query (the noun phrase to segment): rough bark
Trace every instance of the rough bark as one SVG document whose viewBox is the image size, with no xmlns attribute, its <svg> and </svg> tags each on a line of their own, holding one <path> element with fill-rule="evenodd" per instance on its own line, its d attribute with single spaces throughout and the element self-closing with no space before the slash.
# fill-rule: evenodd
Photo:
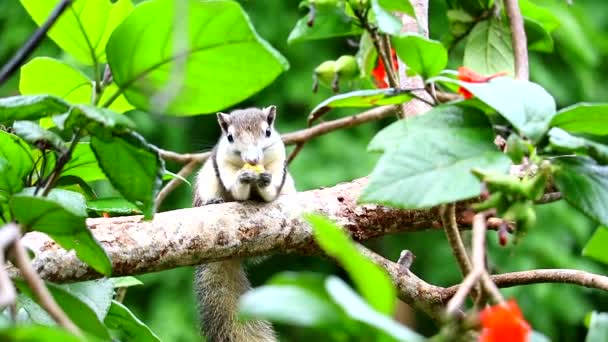
<svg viewBox="0 0 608 342">
<path fill-rule="evenodd" d="M 416 231 L 440 227 L 437 208 L 425 210 L 397 210 L 371 204 L 358 206 L 356 202 L 362 188 L 368 183 L 366 177 L 329 188 L 308 191 L 282 197 L 269 204 L 233 202 L 159 213 L 150 221 L 144 221 L 142 216 L 88 219 L 87 223 L 93 234 L 109 254 L 112 262 L 114 276 L 132 275 L 197 264 L 239 256 L 253 256 L 277 253 L 291 253 L 310 254 L 317 253 L 309 225 L 301 218 L 303 213 L 318 212 L 326 215 L 345 227 L 355 239 L 362 241 L 391 233 Z M 26 235 L 23 240 L 27 247 L 37 253 L 32 262 L 37 272 L 45 279 L 57 282 L 69 282 L 97 278 L 101 276 L 76 258 L 74 251 L 67 252 L 42 233 L 33 232 Z M 465 220 L 464 203 L 458 209 L 461 220 Z"/>
</svg>

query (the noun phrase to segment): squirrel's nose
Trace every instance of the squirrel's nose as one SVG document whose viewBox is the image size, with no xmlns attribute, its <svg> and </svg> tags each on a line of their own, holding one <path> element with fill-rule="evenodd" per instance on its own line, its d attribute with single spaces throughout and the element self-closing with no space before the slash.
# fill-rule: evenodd
<svg viewBox="0 0 608 342">
<path fill-rule="evenodd" d="M 244 161 L 249 164 L 254 165 L 255 165 L 259 164 L 260 160 L 258 157 L 252 157 L 254 158 L 248 157 L 250 158 L 244 158 Z"/>
</svg>

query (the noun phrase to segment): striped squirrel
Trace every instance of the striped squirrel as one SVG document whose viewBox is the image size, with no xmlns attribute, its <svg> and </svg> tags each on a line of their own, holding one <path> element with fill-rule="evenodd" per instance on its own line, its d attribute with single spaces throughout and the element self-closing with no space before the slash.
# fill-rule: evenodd
<svg viewBox="0 0 608 342">
<path fill-rule="evenodd" d="M 217 117 L 222 134 L 210 157 L 205 163 L 196 177 L 193 200 L 193 206 L 199 206 L 227 201 L 260 200 L 267 202 L 273 201 L 278 195 L 295 192 L 294 182 L 286 168 L 286 154 L 284 145 L 279 134 L 274 128 L 276 113 L 276 106 L 270 106 L 262 109 L 254 108 L 233 111 L 229 114 L 218 113 Z M 195 287 L 197 292 L 202 332 L 210 342 L 238 342 L 277 341 L 274 331 L 268 321 L 255 321 L 239 322 L 236 317 L 239 297 L 249 289 L 250 285 L 239 259 L 208 263 L 197 267 L 195 278 Z"/>
</svg>

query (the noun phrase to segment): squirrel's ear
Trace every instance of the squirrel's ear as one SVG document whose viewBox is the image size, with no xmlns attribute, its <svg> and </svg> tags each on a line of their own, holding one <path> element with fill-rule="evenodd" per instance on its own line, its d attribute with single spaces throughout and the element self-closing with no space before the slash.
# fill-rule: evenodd
<svg viewBox="0 0 608 342">
<path fill-rule="evenodd" d="M 231 115 L 220 112 L 218 112 L 217 115 L 218 122 L 220 127 L 221 127 L 222 131 L 227 132 L 230 124 L 230 116 Z"/>
<path fill-rule="evenodd" d="M 275 120 L 276 116 L 276 106 L 274 105 L 272 105 L 265 108 L 264 109 L 265 115 L 266 113 L 267 121 L 269 126 L 272 126 Z"/>
</svg>

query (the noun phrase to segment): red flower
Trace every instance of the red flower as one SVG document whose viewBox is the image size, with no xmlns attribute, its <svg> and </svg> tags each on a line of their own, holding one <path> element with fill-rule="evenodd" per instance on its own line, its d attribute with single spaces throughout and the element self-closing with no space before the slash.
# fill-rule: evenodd
<svg viewBox="0 0 608 342">
<path fill-rule="evenodd" d="M 479 342 L 524 342 L 528 340 L 528 336 L 531 330 L 530 326 L 523 316 L 515 300 L 511 299 L 508 302 L 485 308 L 480 314 L 480 318 L 482 329 Z"/>
<path fill-rule="evenodd" d="M 379 55 L 377 61 L 377 65 L 372 71 L 372 75 L 378 88 L 388 88 L 389 86 L 387 82 L 387 76 L 384 64 L 381 57 Z M 391 48 L 391 56 L 393 64 L 395 67 L 395 71 L 398 71 L 398 62 L 395 50 Z"/>
<path fill-rule="evenodd" d="M 458 80 L 471 83 L 485 83 L 489 81 L 494 78 L 507 75 L 507 72 L 502 72 L 496 73 L 492 75 L 486 76 L 481 75 L 469 68 L 464 66 L 458 68 Z M 466 89 L 461 86 L 458 89 L 458 93 L 460 93 L 465 99 L 469 99 L 473 97 L 473 94 Z"/>
</svg>

